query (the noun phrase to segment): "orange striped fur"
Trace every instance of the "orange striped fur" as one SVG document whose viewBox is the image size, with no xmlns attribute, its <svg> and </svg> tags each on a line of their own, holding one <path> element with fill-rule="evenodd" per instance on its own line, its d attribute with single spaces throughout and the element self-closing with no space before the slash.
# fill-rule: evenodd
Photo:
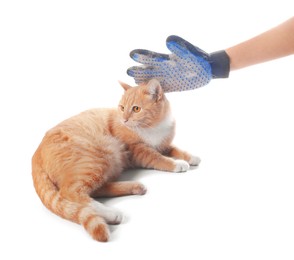
<svg viewBox="0 0 294 260">
<path fill-rule="evenodd" d="M 157 80 L 151 80 L 149 83 L 135 87 L 131 87 L 124 83 L 120 83 L 125 91 L 117 109 L 94 109 L 86 111 L 62 122 L 48 131 L 36 151 L 32 159 L 32 172 L 35 189 L 44 205 L 50 210 L 61 217 L 82 225 L 95 240 L 102 241 L 109 241 L 109 235 L 108 224 L 119 224 L 122 220 L 122 214 L 116 210 L 108 208 L 93 198 L 105 196 L 119 196 L 135 194 L 144 195 L 146 191 L 144 186 L 137 182 L 115 182 L 124 169 L 135 167 L 141 167 L 174 172 L 188 171 L 190 165 L 198 165 L 200 161 L 199 157 L 192 156 L 171 145 L 175 130 L 175 123 L 171 115 L 170 106 Z"/>
</svg>

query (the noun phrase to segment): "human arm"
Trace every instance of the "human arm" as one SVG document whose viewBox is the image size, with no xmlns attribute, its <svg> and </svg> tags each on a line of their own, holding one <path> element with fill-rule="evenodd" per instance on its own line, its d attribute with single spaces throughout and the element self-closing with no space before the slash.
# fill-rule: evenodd
<svg viewBox="0 0 294 260">
<path fill-rule="evenodd" d="M 253 65 L 272 60 L 294 54 L 294 16 L 292 18 L 277 26 L 251 39 L 229 48 L 225 50 L 230 58 L 230 71 L 240 69 Z"/>
<path fill-rule="evenodd" d="M 230 71 L 243 68 L 252 65 L 287 56 L 294 53 L 294 17 L 280 25 L 249 40 L 219 52 L 209 54 L 179 37 L 175 36 L 168 37 L 167 42 L 167 46 L 170 50 L 172 54 L 162 54 L 140 49 L 132 51 L 130 55 L 136 61 L 144 65 L 139 66 L 135 66 L 128 69 L 127 73 L 135 79 L 136 83 L 140 84 L 153 78 L 157 78 L 160 82 L 165 92 L 188 90 L 194 89 L 205 85 L 209 83 L 211 79 L 228 77 Z"/>
</svg>

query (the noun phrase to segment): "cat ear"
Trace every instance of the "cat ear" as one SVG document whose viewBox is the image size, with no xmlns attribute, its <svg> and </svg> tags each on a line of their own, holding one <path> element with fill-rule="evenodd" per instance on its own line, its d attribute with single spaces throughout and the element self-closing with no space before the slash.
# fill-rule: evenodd
<svg viewBox="0 0 294 260">
<path fill-rule="evenodd" d="M 152 97 L 154 99 L 157 101 L 160 101 L 162 99 L 163 95 L 163 91 L 159 81 L 155 79 L 151 79 L 147 84 L 146 87 L 148 92 Z"/>
<path fill-rule="evenodd" d="M 123 82 L 119 81 L 119 83 L 123 88 L 125 91 L 126 91 L 131 88 L 133 88 L 127 84 Z"/>
</svg>

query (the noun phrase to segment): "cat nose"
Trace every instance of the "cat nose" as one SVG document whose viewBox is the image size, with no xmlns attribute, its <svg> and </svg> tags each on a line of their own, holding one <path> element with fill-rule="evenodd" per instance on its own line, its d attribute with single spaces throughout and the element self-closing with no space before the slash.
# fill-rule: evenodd
<svg viewBox="0 0 294 260">
<path fill-rule="evenodd" d="M 125 112 L 123 116 L 123 122 L 126 123 L 127 123 L 130 117 L 129 113 L 127 113 Z"/>
<path fill-rule="evenodd" d="M 123 118 L 123 122 L 126 123 L 128 122 L 129 118 L 129 117 L 125 115 Z"/>
</svg>

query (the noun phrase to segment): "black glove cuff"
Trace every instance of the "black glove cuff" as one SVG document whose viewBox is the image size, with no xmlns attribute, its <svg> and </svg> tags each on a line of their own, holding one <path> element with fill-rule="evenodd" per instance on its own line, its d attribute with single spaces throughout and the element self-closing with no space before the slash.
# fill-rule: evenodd
<svg viewBox="0 0 294 260">
<path fill-rule="evenodd" d="M 211 66 L 212 72 L 212 77 L 215 78 L 227 78 L 229 77 L 230 67 L 230 59 L 227 53 L 223 50 L 221 51 L 214 52 L 210 54 L 209 61 Z"/>
</svg>

